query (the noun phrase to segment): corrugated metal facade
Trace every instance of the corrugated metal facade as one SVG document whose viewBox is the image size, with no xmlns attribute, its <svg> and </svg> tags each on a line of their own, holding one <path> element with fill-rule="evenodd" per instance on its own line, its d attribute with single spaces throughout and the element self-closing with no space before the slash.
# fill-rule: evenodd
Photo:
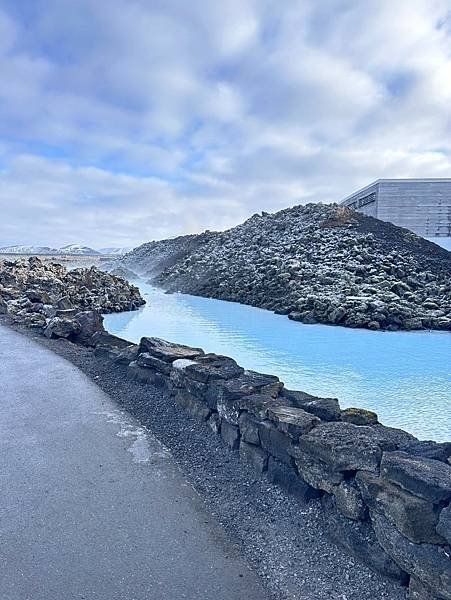
<svg viewBox="0 0 451 600">
<path fill-rule="evenodd" d="M 379 180 L 346 198 L 341 203 L 374 217 L 407 228 L 424 237 L 451 237 L 451 179 L 388 179 Z"/>
</svg>

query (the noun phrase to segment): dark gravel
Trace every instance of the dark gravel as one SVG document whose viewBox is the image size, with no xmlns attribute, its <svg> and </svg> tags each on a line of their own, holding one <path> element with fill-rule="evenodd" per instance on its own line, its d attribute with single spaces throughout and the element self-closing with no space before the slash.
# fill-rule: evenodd
<svg viewBox="0 0 451 600">
<path fill-rule="evenodd" d="M 223 526 L 248 560 L 266 583 L 275 600 L 376 600 L 380 599 L 399 600 L 407 598 L 405 588 L 384 579 L 350 557 L 326 537 L 319 503 L 314 501 L 304 506 L 264 479 L 256 478 L 248 467 L 239 461 L 238 455 L 225 448 L 218 437 L 206 425 L 192 419 L 166 394 L 151 386 L 128 381 L 124 375 L 124 369 L 94 357 L 92 350 L 78 346 L 64 340 L 49 340 L 20 326 L 13 327 L 27 334 L 73 363 L 91 378 L 123 408 L 131 413 L 166 445 L 184 473 L 204 500 L 207 509 Z"/>
</svg>

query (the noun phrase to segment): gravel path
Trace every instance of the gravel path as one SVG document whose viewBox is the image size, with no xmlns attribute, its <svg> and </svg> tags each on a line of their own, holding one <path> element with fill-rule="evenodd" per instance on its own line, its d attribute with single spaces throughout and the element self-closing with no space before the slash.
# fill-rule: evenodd
<svg viewBox="0 0 451 600">
<path fill-rule="evenodd" d="M 264 479 L 258 479 L 246 465 L 240 462 L 237 453 L 229 452 L 208 426 L 192 419 L 169 397 L 151 386 L 128 381 L 124 376 L 124 369 L 94 358 L 92 351 L 63 340 L 52 341 L 22 329 L 38 341 L 72 362 L 88 375 L 123 408 L 127 410 L 154 434 L 171 452 L 184 473 L 201 496 L 211 514 L 221 523 L 245 556 L 265 581 L 275 600 L 401 600 L 406 598 L 405 588 L 384 579 L 347 555 L 327 538 L 324 531 L 321 511 L 317 501 L 304 506 Z"/>
</svg>

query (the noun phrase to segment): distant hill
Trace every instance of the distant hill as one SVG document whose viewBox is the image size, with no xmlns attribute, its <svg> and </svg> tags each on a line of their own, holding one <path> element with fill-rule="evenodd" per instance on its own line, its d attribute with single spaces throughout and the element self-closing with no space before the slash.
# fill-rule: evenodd
<svg viewBox="0 0 451 600">
<path fill-rule="evenodd" d="M 108 247 L 106 248 L 102 248 L 98 251 L 102 254 L 109 255 L 123 255 L 131 251 L 133 249 L 130 247 Z"/>
<path fill-rule="evenodd" d="M 0 248 L 0 254 L 22 254 L 27 255 L 31 254 L 48 255 L 58 254 L 59 252 L 57 249 L 46 246 L 36 246 L 18 245 L 13 246 L 9 246 Z"/>
<path fill-rule="evenodd" d="M 151 277 L 153 282 L 167 290 L 239 302 L 287 314 L 291 319 L 307 323 L 323 323 L 374 329 L 434 329 L 451 330 L 451 253 L 407 230 L 337 205 L 310 204 L 286 209 L 273 214 L 260 213 L 228 231 L 187 236 L 143 244 L 126 255 L 119 263 L 141 275 Z"/>
<path fill-rule="evenodd" d="M 100 252 L 89 247 L 77 244 L 70 244 L 59 249 L 59 254 L 82 255 L 100 255 Z"/>
<path fill-rule="evenodd" d="M 0 254 L 35 255 L 44 255 L 53 256 L 62 255 L 85 256 L 114 255 L 121 256 L 130 250 L 130 248 L 125 248 L 111 247 L 98 250 L 79 244 L 70 244 L 60 248 L 55 248 L 47 246 L 19 245 L 8 246 L 0 248 Z"/>
</svg>

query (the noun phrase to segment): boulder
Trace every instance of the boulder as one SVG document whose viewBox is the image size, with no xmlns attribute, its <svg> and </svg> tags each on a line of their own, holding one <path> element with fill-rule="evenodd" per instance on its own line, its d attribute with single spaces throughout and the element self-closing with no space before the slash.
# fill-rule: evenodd
<svg viewBox="0 0 451 600">
<path fill-rule="evenodd" d="M 294 456 L 296 466 L 301 477 L 311 486 L 315 489 L 325 491 L 332 494 L 336 485 L 340 484 L 344 478 L 343 474 L 333 469 L 328 464 L 316 457 L 304 452 L 297 447 L 292 446 L 289 450 L 290 454 Z"/>
<path fill-rule="evenodd" d="M 290 455 L 289 450 L 291 446 L 291 441 L 289 437 L 281 432 L 269 421 L 263 421 L 259 423 L 259 436 L 262 447 L 266 450 L 273 456 L 289 466 L 293 466 L 293 457 Z"/>
<path fill-rule="evenodd" d="M 368 515 L 368 511 L 361 494 L 357 486 L 354 481 L 343 481 L 338 485 L 333 487 L 332 492 L 335 498 L 335 503 L 338 510 L 347 518 L 357 521 L 362 521 L 366 519 Z"/>
<path fill-rule="evenodd" d="M 184 390 L 177 390 L 175 396 L 175 400 L 194 418 L 204 421 L 208 420 L 211 414 L 211 410 L 203 403 L 197 398 L 188 392 Z"/>
<path fill-rule="evenodd" d="M 74 306 L 70 299 L 67 295 L 61 297 L 56 301 L 55 305 L 57 309 L 64 310 L 69 310 L 74 308 Z"/>
<path fill-rule="evenodd" d="M 318 491 L 313 488 L 304 481 L 297 473 L 294 468 L 287 465 L 272 456 L 269 456 L 268 463 L 267 474 L 268 478 L 271 482 L 280 486 L 291 495 L 295 496 L 301 503 L 306 503 L 315 498 L 319 497 Z"/>
<path fill-rule="evenodd" d="M 356 425 L 370 425 L 378 423 L 378 418 L 377 414 L 371 411 L 359 408 L 355 408 L 351 407 L 353 408 L 348 408 L 341 411 L 341 417 L 342 421 L 352 423 Z"/>
<path fill-rule="evenodd" d="M 138 354 L 136 360 L 137 364 L 141 367 L 152 369 L 160 372 L 166 375 L 169 375 L 171 371 L 171 364 L 156 357 L 147 352 L 143 352 Z"/>
<path fill-rule="evenodd" d="M 155 383 L 155 373 L 151 370 L 147 368 L 139 366 L 136 361 L 132 361 L 127 368 L 127 378 L 133 381 L 146 384 L 151 383 L 151 384 Z"/>
<path fill-rule="evenodd" d="M 335 398 L 322 398 L 316 397 L 301 391 L 292 391 L 285 388 L 282 391 L 282 395 L 286 398 L 293 407 L 300 408 L 312 414 L 325 421 L 335 421 L 341 419 L 340 408 L 338 400 Z"/>
<path fill-rule="evenodd" d="M 80 326 L 76 320 L 63 318 L 59 317 L 54 317 L 49 319 L 45 328 L 44 333 L 46 337 L 51 338 L 60 338 L 73 339 L 80 331 Z"/>
<path fill-rule="evenodd" d="M 393 523 L 402 534 L 414 543 L 443 543 L 444 539 L 436 532 L 439 514 L 438 508 L 429 502 L 422 499 L 379 477 L 370 473 L 360 472 L 356 476 L 356 481 L 367 506 L 374 511 L 380 511 Z"/>
<path fill-rule="evenodd" d="M 139 343 L 138 352 L 140 354 L 146 352 L 164 361 L 171 363 L 178 359 L 193 359 L 204 354 L 202 349 L 189 347 L 184 345 L 173 343 L 159 338 L 151 337 L 143 337 Z"/>
<path fill-rule="evenodd" d="M 268 462 L 268 453 L 259 446 L 246 443 L 242 439 L 239 446 L 240 458 L 245 461 L 251 465 L 257 474 L 261 474 L 267 470 Z"/>
<path fill-rule="evenodd" d="M 275 425 L 278 430 L 291 438 L 296 442 L 298 441 L 300 436 L 308 432 L 321 422 L 319 418 L 311 414 L 300 408 L 283 406 L 269 406 L 267 413 L 268 417 Z"/>
<path fill-rule="evenodd" d="M 370 511 L 370 516 L 377 539 L 380 544 L 399 566 L 403 570 L 420 581 L 426 588 L 430 590 L 432 595 L 442 600 L 451 600 L 451 562 L 449 552 L 445 547 L 437 545 L 413 543 L 400 533 L 398 529 L 383 515 L 379 512 Z"/>
<path fill-rule="evenodd" d="M 250 371 L 245 371 L 242 375 L 237 378 L 223 381 L 215 381 L 209 384 L 206 394 L 206 398 L 211 408 L 217 409 L 221 416 L 233 423 L 238 424 L 239 413 L 242 410 L 258 411 L 261 406 L 262 410 L 266 410 L 263 406 L 265 402 L 271 403 L 276 397 L 283 384 L 274 376 L 257 373 Z M 244 398 L 249 398 L 251 400 L 239 401 Z M 283 403 L 280 399 L 278 403 Z"/>
<path fill-rule="evenodd" d="M 171 363 L 167 363 L 170 368 L 170 380 L 173 387 L 183 388 L 185 384 L 187 378 L 185 372 L 186 367 L 194 363 L 194 361 L 190 359 L 178 359 Z M 148 352 L 144 354 L 149 354 Z M 160 358 L 156 360 L 161 360 Z"/>
<path fill-rule="evenodd" d="M 260 445 L 259 430 L 259 422 L 254 418 L 246 412 L 242 412 L 239 417 L 239 428 L 241 437 L 245 442 L 256 445 Z"/>
<path fill-rule="evenodd" d="M 75 320 L 79 325 L 80 330 L 77 334 L 77 342 L 89 345 L 95 345 L 95 341 L 93 341 L 94 334 L 106 332 L 103 326 L 103 316 L 98 311 L 90 310 L 88 311 L 81 311 L 76 313 L 74 317 Z"/>
<path fill-rule="evenodd" d="M 406 452 L 412 455 L 441 461 L 446 463 L 451 464 L 451 442 L 438 443 L 433 441 L 419 441 L 415 441 L 405 448 Z"/>
<path fill-rule="evenodd" d="M 443 538 L 447 541 L 447 542 L 451 547 L 451 505 L 449 505 L 440 512 L 439 519 L 436 529 L 437 533 Z"/>
<path fill-rule="evenodd" d="M 98 331 L 92 336 L 91 340 L 91 344 L 95 346 L 98 345 L 110 346 L 119 349 L 127 349 L 130 345 L 130 341 L 120 338 L 105 331 Z"/>
<path fill-rule="evenodd" d="M 131 361 L 135 361 L 138 355 L 138 346 L 135 344 L 130 344 L 130 345 L 120 350 L 115 358 L 115 363 L 122 365 L 129 365 Z"/>
<path fill-rule="evenodd" d="M 244 373 L 244 369 L 237 364 L 232 358 L 214 354 L 207 354 L 198 358 L 186 367 L 186 372 L 189 377 L 200 382 L 205 383 L 215 380 L 226 380 L 238 377 Z"/>
<path fill-rule="evenodd" d="M 240 442 L 240 435 L 238 427 L 229 423 L 225 420 L 221 420 L 220 434 L 222 438 L 231 450 L 238 450 Z"/>
<path fill-rule="evenodd" d="M 382 456 L 382 449 L 386 441 L 383 436 L 372 427 L 366 426 L 358 426 L 350 423 L 336 422 L 318 424 L 312 431 L 300 438 L 298 454 L 304 453 L 327 464 L 334 471 L 347 471 L 364 470 L 377 472 Z"/>
<path fill-rule="evenodd" d="M 48 292 L 42 289 L 36 288 L 32 288 L 25 290 L 24 294 L 31 302 L 38 303 L 47 304 L 51 304 L 51 298 Z"/>
<path fill-rule="evenodd" d="M 434 503 L 447 502 L 451 501 L 451 466 L 440 461 L 421 457 L 412 456 L 405 452 L 384 452 L 381 463 L 381 475 L 386 479 L 394 483 L 415 495 Z"/>
<path fill-rule="evenodd" d="M 344 517 L 336 507 L 335 499 L 327 493 L 322 499 L 322 505 L 324 513 L 324 525 L 329 537 L 357 559 L 384 576 L 405 585 L 408 580 L 405 570 L 397 564 L 381 545 L 377 539 L 375 534 L 368 522 L 354 521 Z"/>
</svg>

